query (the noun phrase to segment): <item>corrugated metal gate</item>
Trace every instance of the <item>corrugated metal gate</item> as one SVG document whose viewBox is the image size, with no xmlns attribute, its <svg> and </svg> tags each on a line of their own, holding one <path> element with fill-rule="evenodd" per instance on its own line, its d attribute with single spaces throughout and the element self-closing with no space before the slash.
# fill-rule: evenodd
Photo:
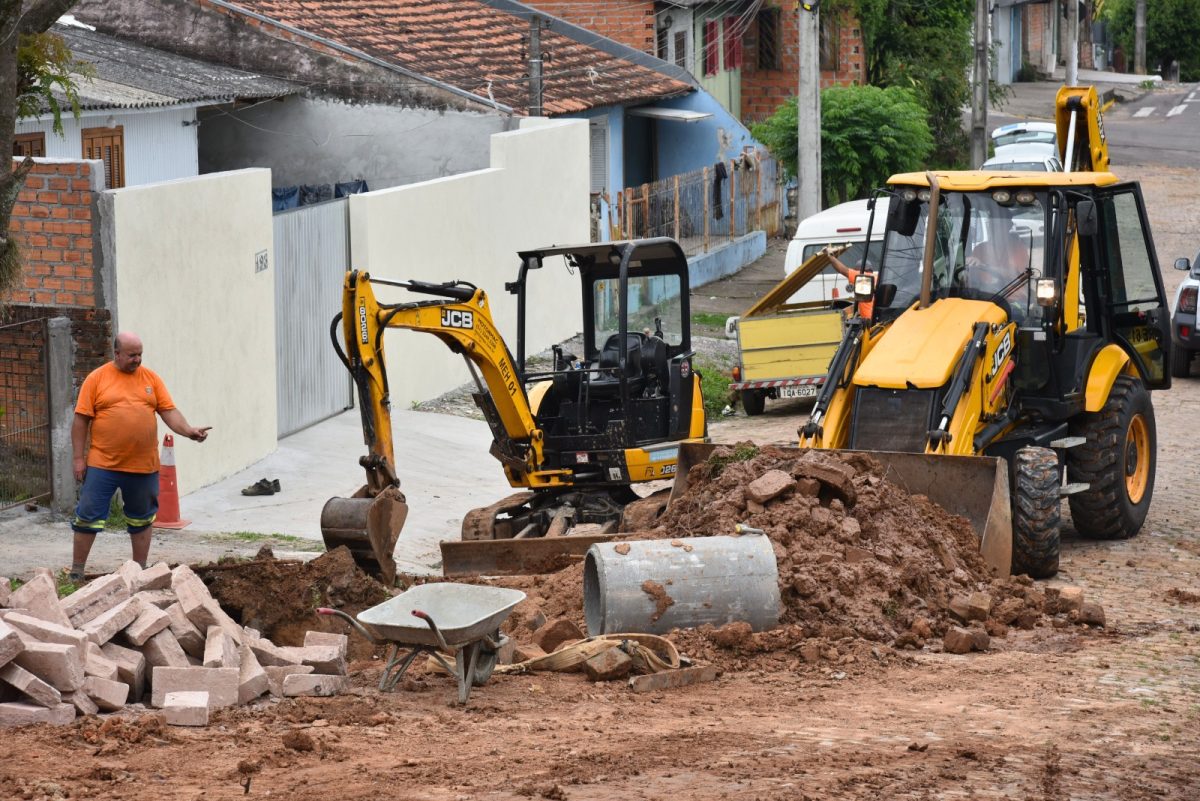
<svg viewBox="0 0 1200 801">
<path fill-rule="evenodd" d="M 48 348 L 47 319 L 38 319 L 0 326 L 0 362 L 5 366 L 0 372 L 0 509 L 49 498 L 51 493 L 50 424 L 50 405 L 48 399 Z"/>
<path fill-rule="evenodd" d="M 274 221 L 278 430 L 278 436 L 283 437 L 353 406 L 352 389 L 348 372 L 337 357 L 329 337 L 330 322 L 341 309 L 344 276 L 349 267 L 349 227 L 347 198 L 276 213 Z"/>
</svg>

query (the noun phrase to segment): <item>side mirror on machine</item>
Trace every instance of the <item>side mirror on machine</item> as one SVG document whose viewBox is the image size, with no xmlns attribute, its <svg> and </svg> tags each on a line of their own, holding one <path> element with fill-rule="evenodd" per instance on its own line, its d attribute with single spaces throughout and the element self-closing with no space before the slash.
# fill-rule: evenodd
<svg viewBox="0 0 1200 801">
<path fill-rule="evenodd" d="M 1098 229 L 1098 222 L 1095 202 L 1091 200 L 1080 200 L 1076 207 L 1076 222 L 1079 235 L 1084 236 L 1090 236 L 1095 235 Z"/>
<path fill-rule="evenodd" d="M 1187 257 L 1177 258 L 1174 264 L 1174 269 L 1182 271 L 1188 271 L 1191 265 L 1189 260 Z"/>
<path fill-rule="evenodd" d="M 920 202 L 915 198 L 911 200 L 900 197 L 889 203 L 887 225 L 887 229 L 893 231 L 902 236 L 911 236 L 915 233 L 920 213 Z"/>
<path fill-rule="evenodd" d="M 883 283 L 878 285 L 875 295 L 876 297 L 876 306 L 882 308 L 887 308 L 891 306 L 896 294 L 897 288 L 895 284 Z"/>
</svg>

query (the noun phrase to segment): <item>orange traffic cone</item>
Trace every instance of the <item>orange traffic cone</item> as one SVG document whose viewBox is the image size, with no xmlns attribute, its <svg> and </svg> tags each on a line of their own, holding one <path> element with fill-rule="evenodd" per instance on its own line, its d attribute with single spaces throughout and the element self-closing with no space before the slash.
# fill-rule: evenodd
<svg viewBox="0 0 1200 801">
<path fill-rule="evenodd" d="M 180 520 L 180 512 L 176 468 L 173 447 L 173 437 L 168 433 L 164 438 L 160 464 L 159 479 L 160 483 L 159 494 L 159 507 L 154 527 L 168 529 L 181 529 L 189 525 L 191 521 Z"/>
</svg>

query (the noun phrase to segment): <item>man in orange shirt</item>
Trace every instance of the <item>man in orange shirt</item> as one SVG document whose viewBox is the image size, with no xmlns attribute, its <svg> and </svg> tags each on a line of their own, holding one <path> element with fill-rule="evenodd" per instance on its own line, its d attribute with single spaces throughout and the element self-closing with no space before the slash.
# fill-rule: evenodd
<svg viewBox="0 0 1200 801">
<path fill-rule="evenodd" d="M 871 270 L 861 271 L 847 266 L 836 257 L 846 248 L 837 248 L 833 246 L 826 246 L 820 252 L 826 255 L 833 269 L 840 275 L 848 280 L 851 290 L 851 297 L 853 297 L 853 286 L 858 275 Z M 872 299 L 858 302 L 858 314 L 864 319 L 870 321 L 873 313 L 873 297 Z M 847 316 L 853 316 L 851 312 L 847 311 Z"/>
<path fill-rule="evenodd" d="M 74 477 L 83 484 L 72 527 L 74 534 L 71 579 L 80 582 L 96 534 L 104 528 L 113 495 L 120 489 L 134 560 L 146 566 L 153 522 L 158 508 L 159 467 L 156 412 L 174 433 L 202 443 L 211 427 L 193 428 L 175 406 L 160 376 L 141 365 L 143 344 L 134 333 L 119 333 L 114 341 L 114 359 L 90 373 L 81 386 L 72 427 Z M 90 429 L 91 441 L 86 460 L 84 455 Z"/>
</svg>

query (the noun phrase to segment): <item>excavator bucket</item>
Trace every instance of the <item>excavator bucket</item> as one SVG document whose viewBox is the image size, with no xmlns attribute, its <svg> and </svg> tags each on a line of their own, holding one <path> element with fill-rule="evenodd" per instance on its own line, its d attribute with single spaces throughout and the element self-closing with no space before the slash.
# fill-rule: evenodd
<svg viewBox="0 0 1200 801">
<path fill-rule="evenodd" d="M 343 545 L 349 549 L 357 565 L 370 575 L 379 579 L 388 587 L 395 582 L 396 565 L 392 556 L 398 537 L 406 519 L 408 510 L 404 495 L 396 488 L 390 487 L 370 498 L 367 487 L 363 486 L 350 498 L 335 497 L 328 500 L 322 510 L 320 521 L 323 540 L 327 551 Z"/>
<path fill-rule="evenodd" d="M 1010 574 L 1012 554 L 1012 528 L 1009 484 L 1007 463 L 999 457 L 943 455 L 869 451 L 865 453 L 881 463 L 889 480 L 912 494 L 922 494 L 948 511 L 968 519 L 979 539 L 981 555 L 996 576 L 1006 577 Z M 709 443 L 683 443 L 679 450 L 677 474 L 671 497 L 673 502 L 687 490 L 689 468 L 707 460 L 717 445 Z M 799 455 L 809 449 L 778 447 L 781 452 Z M 848 450 L 831 450 L 824 453 L 855 453 Z"/>
</svg>

